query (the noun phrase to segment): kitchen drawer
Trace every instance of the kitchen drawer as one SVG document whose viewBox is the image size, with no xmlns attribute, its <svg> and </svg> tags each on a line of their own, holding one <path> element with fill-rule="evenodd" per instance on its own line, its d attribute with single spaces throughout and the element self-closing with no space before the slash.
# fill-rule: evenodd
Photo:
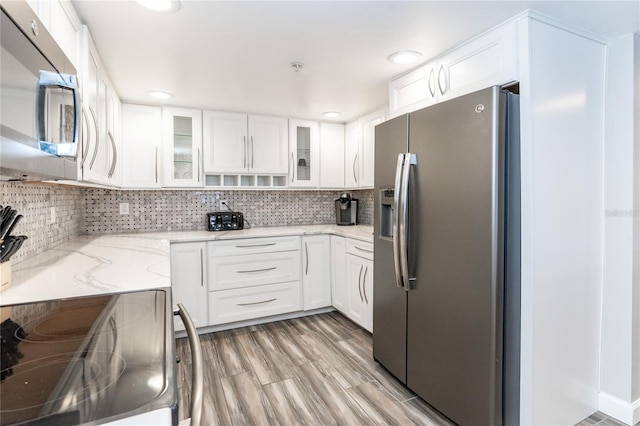
<svg viewBox="0 0 640 426">
<path fill-rule="evenodd" d="M 373 243 L 359 240 L 352 239 L 346 238 L 346 252 L 369 260 L 373 260 Z"/>
<path fill-rule="evenodd" d="M 301 280 L 301 264 L 300 251 L 287 251 L 283 252 L 256 254 L 249 254 L 241 256 L 212 256 L 209 252 L 208 273 L 209 291 L 214 291 L 240 288 L 258 285 L 270 284 Z"/>
<path fill-rule="evenodd" d="M 300 250 L 300 236 L 286 236 L 284 237 L 272 237 L 225 240 L 213 241 L 208 243 L 208 253 L 212 256 L 227 256 L 244 255 L 256 253 L 263 253 Z"/>
<path fill-rule="evenodd" d="M 216 325 L 298 311 L 302 310 L 301 281 L 273 284 L 247 288 L 209 292 L 209 317 L 210 325 Z"/>
</svg>

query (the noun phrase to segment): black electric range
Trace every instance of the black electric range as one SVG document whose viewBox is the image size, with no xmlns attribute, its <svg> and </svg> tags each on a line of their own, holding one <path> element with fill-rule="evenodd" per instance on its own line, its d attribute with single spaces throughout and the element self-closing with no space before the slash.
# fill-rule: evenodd
<svg viewBox="0 0 640 426">
<path fill-rule="evenodd" d="M 74 298 L 2 307 L 1 339 L 0 394 L 0 425 L 24 424 L 31 425 L 46 425 L 103 424 L 151 412 L 164 411 L 169 420 L 167 424 L 177 424 L 177 388 L 175 376 L 175 347 L 173 331 L 171 294 L 169 288 L 111 295 Z"/>
</svg>

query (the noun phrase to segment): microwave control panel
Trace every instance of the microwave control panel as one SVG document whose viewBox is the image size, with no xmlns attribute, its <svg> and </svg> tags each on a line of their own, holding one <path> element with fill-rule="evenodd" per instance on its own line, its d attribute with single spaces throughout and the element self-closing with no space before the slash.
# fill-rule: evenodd
<svg viewBox="0 0 640 426">
<path fill-rule="evenodd" d="M 220 231 L 239 230 L 244 228 L 244 223 L 243 214 L 239 212 L 232 212 L 227 211 L 223 212 L 213 212 L 207 214 L 208 226 L 208 231 Z"/>
</svg>

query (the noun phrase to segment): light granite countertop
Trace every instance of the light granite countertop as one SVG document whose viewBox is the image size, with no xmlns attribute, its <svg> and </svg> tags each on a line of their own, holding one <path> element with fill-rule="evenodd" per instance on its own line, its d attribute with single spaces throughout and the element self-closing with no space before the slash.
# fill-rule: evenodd
<svg viewBox="0 0 640 426">
<path fill-rule="evenodd" d="M 6 305 L 64 298 L 141 290 L 170 286 L 170 243 L 282 236 L 328 234 L 342 236 L 369 242 L 373 242 L 373 227 L 364 225 L 350 226 L 322 225 L 301 225 L 299 226 L 267 227 L 224 232 L 194 231 L 90 235 L 82 235 L 13 265 L 12 286 L 0 294 L 0 305 Z"/>
</svg>

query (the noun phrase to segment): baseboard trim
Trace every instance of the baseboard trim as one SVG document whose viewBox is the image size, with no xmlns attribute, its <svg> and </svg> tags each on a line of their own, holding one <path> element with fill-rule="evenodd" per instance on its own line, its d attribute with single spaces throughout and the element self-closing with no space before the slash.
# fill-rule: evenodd
<svg viewBox="0 0 640 426">
<path fill-rule="evenodd" d="M 599 395 L 599 411 L 624 423 L 630 426 L 636 425 L 640 420 L 640 399 L 633 402 L 628 402 L 608 394 L 601 392 Z"/>
</svg>

